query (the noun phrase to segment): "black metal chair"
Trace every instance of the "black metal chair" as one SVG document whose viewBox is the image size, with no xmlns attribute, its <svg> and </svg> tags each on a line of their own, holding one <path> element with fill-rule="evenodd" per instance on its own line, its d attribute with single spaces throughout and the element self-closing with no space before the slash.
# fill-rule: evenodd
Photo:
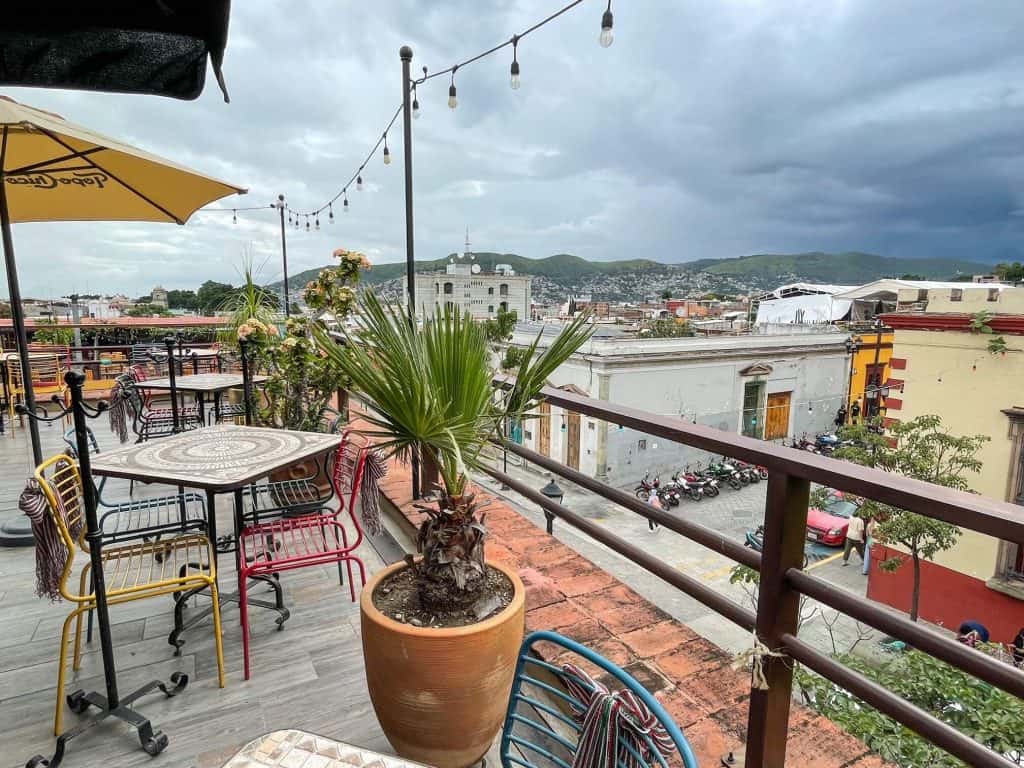
<svg viewBox="0 0 1024 768">
<path fill-rule="evenodd" d="M 155 408 L 147 406 L 131 375 L 126 374 L 116 378 L 111 400 L 125 403 L 131 417 L 131 429 L 137 437 L 136 442 L 143 442 L 152 439 L 169 436 L 174 433 L 174 420 L 171 408 Z M 179 430 L 191 430 L 203 426 L 198 410 L 195 406 L 186 406 L 178 411 Z"/>
</svg>

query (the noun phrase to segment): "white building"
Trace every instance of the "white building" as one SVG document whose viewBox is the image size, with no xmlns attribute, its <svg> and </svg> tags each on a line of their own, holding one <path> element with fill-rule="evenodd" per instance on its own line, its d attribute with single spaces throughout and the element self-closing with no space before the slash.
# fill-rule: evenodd
<svg viewBox="0 0 1024 768">
<path fill-rule="evenodd" d="M 496 265 L 494 273 L 484 273 L 479 265 L 466 263 L 450 263 L 444 273 L 420 274 L 415 275 L 416 311 L 421 318 L 431 315 L 436 309 L 450 303 L 460 311 L 468 311 L 474 319 L 486 319 L 496 317 L 499 311 L 514 311 L 519 319 L 529 319 L 532 300 L 532 279 L 528 276 L 516 275 L 509 265 Z"/>
<path fill-rule="evenodd" d="M 763 439 L 788 442 L 806 433 L 809 437 L 832 428 L 836 412 L 846 397 L 849 378 L 849 357 L 844 346 L 846 334 L 823 330 L 818 333 L 764 336 L 721 336 L 643 340 L 595 337 L 551 376 L 550 384 L 578 394 Z M 537 418 L 526 421 L 519 436 L 525 446 L 619 487 L 636 481 L 647 472 L 666 478 L 687 464 L 709 460 L 702 451 L 575 413 L 544 403 Z M 513 344 L 527 344 L 538 334 L 539 324 L 519 325 L 513 337 Z M 553 338 L 559 327 L 553 324 L 546 328 L 545 338 Z"/>
</svg>

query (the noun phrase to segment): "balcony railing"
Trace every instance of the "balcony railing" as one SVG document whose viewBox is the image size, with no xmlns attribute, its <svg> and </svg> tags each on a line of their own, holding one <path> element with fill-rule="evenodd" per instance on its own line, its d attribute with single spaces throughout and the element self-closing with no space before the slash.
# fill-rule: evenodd
<svg viewBox="0 0 1024 768">
<path fill-rule="evenodd" d="M 763 553 L 755 552 L 709 528 L 656 509 L 625 492 L 598 481 L 548 457 L 511 442 L 504 444 L 508 451 L 583 488 L 632 511 L 760 573 L 760 585 L 755 613 L 502 471 L 491 469 L 487 473 L 551 514 L 613 550 L 757 636 L 764 645 L 790 658 L 767 656 L 763 661 L 769 690 L 750 690 L 745 768 L 784 768 L 793 680 L 792 658 L 970 765 L 985 768 L 1012 768 L 1016 764 L 798 638 L 798 612 L 800 597 L 807 596 L 1024 700 L 1024 672 L 895 614 L 804 571 L 804 549 L 811 482 L 859 495 L 1000 539 L 1024 543 L 1024 508 L 1014 505 L 730 433 L 550 388 L 543 393 L 552 405 L 678 443 L 768 468 Z"/>
</svg>

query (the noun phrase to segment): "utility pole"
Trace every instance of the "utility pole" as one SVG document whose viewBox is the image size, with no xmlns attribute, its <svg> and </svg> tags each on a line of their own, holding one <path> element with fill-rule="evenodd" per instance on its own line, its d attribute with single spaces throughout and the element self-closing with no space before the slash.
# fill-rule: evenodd
<svg viewBox="0 0 1024 768">
<path fill-rule="evenodd" d="M 71 319 L 73 328 L 73 344 L 76 349 L 74 354 L 74 358 L 77 362 L 82 360 L 81 345 L 81 332 L 80 328 L 81 314 L 81 306 L 79 302 L 80 296 L 76 293 L 66 296 L 71 302 L 70 306 L 72 315 Z"/>
<path fill-rule="evenodd" d="M 280 219 L 281 243 L 283 274 L 283 289 L 285 318 L 290 317 L 290 308 L 289 285 L 287 258 L 285 216 L 285 198 L 283 194 L 279 194 L 277 202 L 275 206 L 278 210 Z"/>
</svg>

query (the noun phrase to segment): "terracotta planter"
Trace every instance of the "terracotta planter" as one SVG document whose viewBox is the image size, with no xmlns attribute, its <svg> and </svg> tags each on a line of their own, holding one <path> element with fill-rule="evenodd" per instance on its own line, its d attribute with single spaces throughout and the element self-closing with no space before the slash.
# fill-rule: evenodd
<svg viewBox="0 0 1024 768">
<path fill-rule="evenodd" d="M 484 757 L 502 725 L 524 631 L 525 590 L 518 576 L 504 565 L 488 561 L 488 565 L 502 571 L 514 585 L 513 601 L 498 615 L 473 625 L 450 628 L 418 628 L 390 619 L 373 605 L 372 594 L 379 581 L 407 565 L 401 561 L 376 574 L 363 589 L 360 602 L 363 650 L 368 687 L 375 712 L 385 734 L 398 755 L 440 768 L 466 768 Z"/>
</svg>

